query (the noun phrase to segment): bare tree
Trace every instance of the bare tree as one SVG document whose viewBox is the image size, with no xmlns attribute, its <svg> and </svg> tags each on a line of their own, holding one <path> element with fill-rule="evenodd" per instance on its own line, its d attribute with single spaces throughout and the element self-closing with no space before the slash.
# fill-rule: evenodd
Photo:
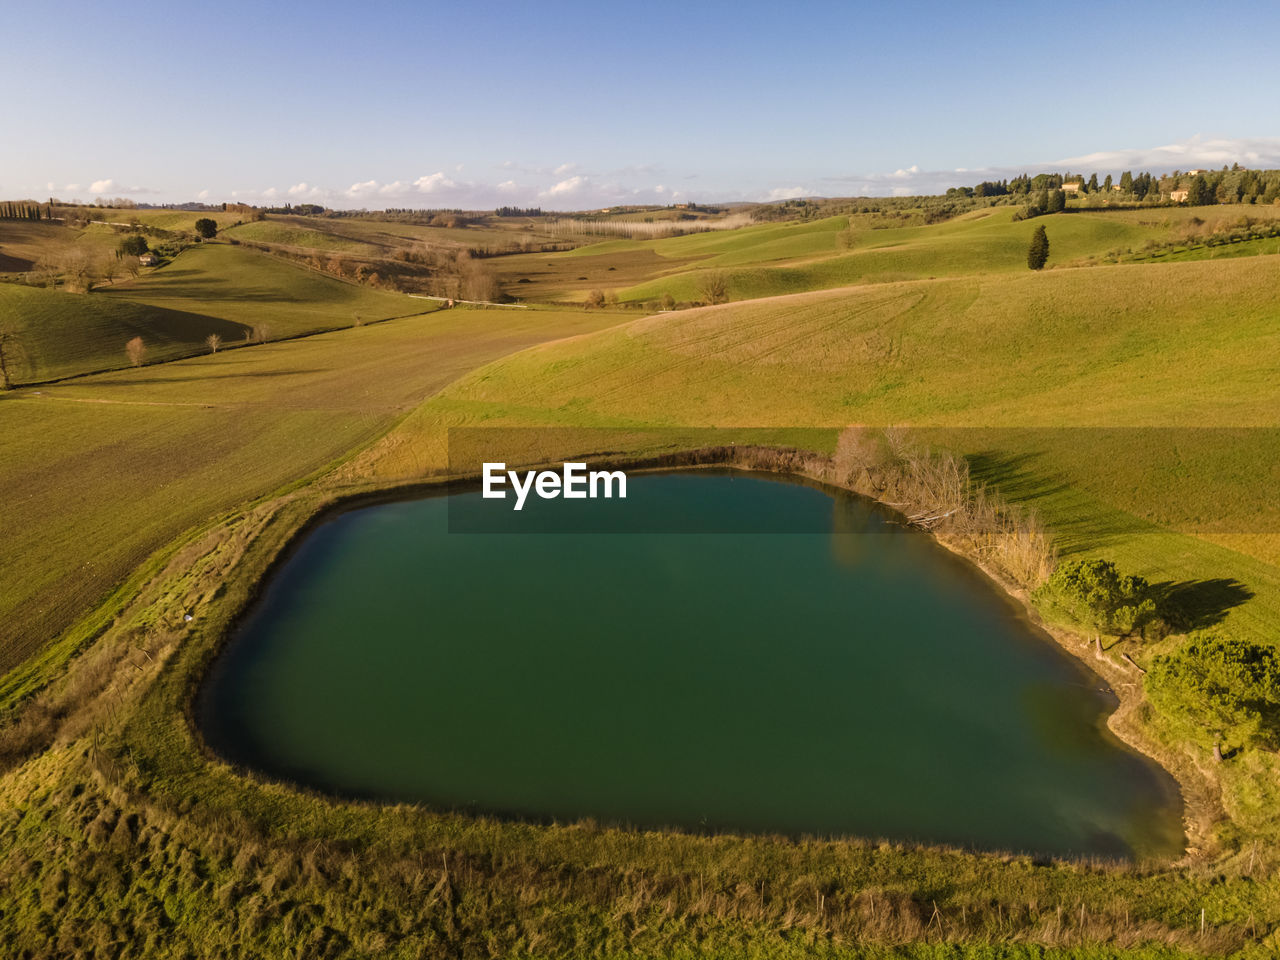
<svg viewBox="0 0 1280 960">
<path fill-rule="evenodd" d="M 34 270 L 39 280 L 50 289 L 55 289 L 61 271 L 61 267 L 57 257 L 52 254 L 45 254 L 36 261 Z"/>
<path fill-rule="evenodd" d="M 698 288 L 700 297 L 708 304 L 715 305 L 727 302 L 729 298 L 728 289 L 728 276 L 722 271 L 717 270 L 708 272 L 701 277 Z"/>
<path fill-rule="evenodd" d="M 109 255 L 101 261 L 98 270 L 99 275 L 110 284 L 114 285 L 114 279 L 118 274 L 121 266 L 119 261 L 114 255 Z"/>
<path fill-rule="evenodd" d="M 260 343 L 266 343 L 270 338 L 270 329 L 268 325 L 264 324 L 257 324 L 252 329 L 252 337 L 255 342 Z"/>
<path fill-rule="evenodd" d="M 216 354 L 218 351 L 222 343 L 221 335 L 214 333 L 208 336 L 205 341 L 209 349 L 211 354 Z"/>
<path fill-rule="evenodd" d="M 127 342 L 126 347 L 126 352 L 131 364 L 135 367 L 140 367 L 145 360 L 147 349 L 145 344 L 140 336 L 136 336 Z"/>
<path fill-rule="evenodd" d="M 139 257 L 130 255 L 122 258 L 121 263 L 126 271 L 129 273 L 130 277 L 135 279 L 139 276 L 141 265 Z"/>
<path fill-rule="evenodd" d="M 481 301 L 491 301 L 496 299 L 501 293 L 498 282 L 487 268 L 480 262 L 468 259 L 463 269 L 462 282 L 462 294 L 465 299 Z"/>
<path fill-rule="evenodd" d="M 61 270 L 65 287 L 69 290 L 75 292 L 87 292 L 92 281 L 90 265 L 88 257 L 84 250 L 73 248 L 64 253 L 61 260 Z"/>
</svg>

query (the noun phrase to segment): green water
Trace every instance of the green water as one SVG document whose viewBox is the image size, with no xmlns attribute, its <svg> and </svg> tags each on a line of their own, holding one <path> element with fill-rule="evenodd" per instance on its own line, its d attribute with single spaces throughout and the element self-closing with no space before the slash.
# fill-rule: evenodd
<svg viewBox="0 0 1280 960">
<path fill-rule="evenodd" d="M 627 501 L 539 501 L 518 515 L 469 493 L 355 509 L 312 530 L 277 575 L 211 672 L 197 704 L 202 733 L 224 756 L 264 772 L 333 792 L 540 820 L 591 817 L 609 823 L 747 832 L 885 837 L 1048 854 L 1156 855 L 1174 853 L 1182 844 L 1176 788 L 1165 774 L 1121 746 L 1101 725 L 1108 700 L 1099 683 L 1056 650 L 971 568 L 858 498 L 757 476 L 692 473 L 631 476 Z M 476 513 L 511 533 L 449 532 L 451 510 L 455 530 Z M 751 533 L 677 533 L 690 528 Z"/>
</svg>

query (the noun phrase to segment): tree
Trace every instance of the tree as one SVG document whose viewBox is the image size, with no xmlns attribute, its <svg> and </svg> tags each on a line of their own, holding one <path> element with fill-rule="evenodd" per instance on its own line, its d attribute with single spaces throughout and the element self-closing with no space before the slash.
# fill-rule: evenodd
<svg viewBox="0 0 1280 960">
<path fill-rule="evenodd" d="M 1098 634 L 1104 633 L 1116 636 L 1128 635 L 1148 627 L 1159 630 L 1163 622 L 1150 584 L 1140 576 L 1121 576 L 1113 562 L 1100 559 L 1086 559 L 1060 565 L 1037 594 L 1037 599 L 1049 602 L 1077 622 Z"/>
<path fill-rule="evenodd" d="M 674 296 L 669 292 L 665 292 L 661 301 L 662 309 L 668 311 L 675 309 L 676 302 Z"/>
<path fill-rule="evenodd" d="M 195 231 L 201 238 L 208 239 L 214 237 L 217 232 L 217 225 L 216 221 L 210 218 L 200 218 L 195 221 L 194 226 Z"/>
<path fill-rule="evenodd" d="M 1132 193 L 1133 191 L 1134 178 L 1130 171 L 1125 171 L 1121 176 L 1120 183 L 1121 191 L 1125 193 Z"/>
<path fill-rule="evenodd" d="M 1099 184 L 1097 175 L 1095 171 L 1090 177 L 1086 188 L 1089 193 L 1097 193 L 1099 189 Z"/>
<path fill-rule="evenodd" d="M 1188 194 L 1187 201 L 1189 205 L 1197 206 L 1213 203 L 1213 193 L 1204 177 L 1200 176 L 1195 176 L 1190 179 L 1188 187 Z"/>
<path fill-rule="evenodd" d="M 140 234 L 131 234 L 124 239 L 119 245 L 119 249 L 122 254 L 126 256 L 140 256 L 148 252 L 149 248 L 146 238 Z"/>
<path fill-rule="evenodd" d="M 140 367 L 145 360 L 147 349 L 145 344 L 140 336 L 136 336 L 127 342 L 126 347 L 126 353 L 133 367 Z"/>
<path fill-rule="evenodd" d="M 1210 637 L 1190 640 L 1172 654 L 1157 657 L 1143 682 L 1150 701 L 1187 740 L 1212 747 L 1215 760 L 1222 762 L 1224 740 L 1244 748 L 1255 745 L 1276 746 L 1280 729 L 1280 660 L 1274 647 L 1247 643 L 1242 640 Z"/>
<path fill-rule="evenodd" d="M 221 335 L 214 333 L 208 336 L 205 341 L 212 354 L 216 354 L 221 346 L 222 340 Z"/>
<path fill-rule="evenodd" d="M 1045 207 L 1046 213 L 1054 213 L 1063 211 L 1066 206 L 1066 196 L 1064 191 L 1060 189 L 1057 189 L 1048 191 L 1047 200 Z"/>
<path fill-rule="evenodd" d="M 1107 174 L 1103 183 L 1103 188 L 1105 192 L 1109 193 L 1112 191 L 1113 183 L 1113 179 L 1111 174 Z"/>
<path fill-rule="evenodd" d="M 1036 227 L 1033 233 L 1028 251 L 1027 261 L 1030 269 L 1039 270 L 1045 266 L 1049 253 L 1049 243 L 1044 225 L 1043 224 Z"/>
<path fill-rule="evenodd" d="M 728 276 L 722 271 L 716 270 L 704 274 L 700 280 L 698 287 L 699 295 L 704 302 L 714 305 L 725 303 L 729 300 L 728 285 Z"/>
<path fill-rule="evenodd" d="M 597 289 L 589 292 L 585 301 L 585 308 L 592 309 L 602 308 L 605 304 L 605 296 L 603 291 Z"/>
</svg>

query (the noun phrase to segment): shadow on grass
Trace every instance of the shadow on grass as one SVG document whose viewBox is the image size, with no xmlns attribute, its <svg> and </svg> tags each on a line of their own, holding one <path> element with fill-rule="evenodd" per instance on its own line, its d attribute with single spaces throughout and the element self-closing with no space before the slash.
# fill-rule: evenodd
<svg viewBox="0 0 1280 960">
<path fill-rule="evenodd" d="M 1152 590 L 1160 607 L 1167 612 L 1167 618 L 1182 631 L 1201 629 L 1221 623 L 1229 610 L 1246 602 L 1254 597 L 1254 592 L 1241 582 L 1232 578 L 1216 578 L 1207 580 L 1165 581 L 1152 584 Z"/>
</svg>

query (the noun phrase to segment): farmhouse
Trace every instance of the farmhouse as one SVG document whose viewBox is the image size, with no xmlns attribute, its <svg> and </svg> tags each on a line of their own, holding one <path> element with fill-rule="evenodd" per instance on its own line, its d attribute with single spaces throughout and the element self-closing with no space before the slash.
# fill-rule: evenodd
<svg viewBox="0 0 1280 960">
<path fill-rule="evenodd" d="M 1080 180 L 1062 184 L 1062 189 L 1066 194 L 1078 194 L 1083 184 Z"/>
<path fill-rule="evenodd" d="M 1182 203 L 1187 201 L 1190 192 L 1186 189 L 1171 190 L 1170 199 L 1176 202 Z"/>
<path fill-rule="evenodd" d="M 144 253 L 139 258 L 139 263 L 143 266 L 154 266 L 158 261 L 156 255 L 149 253 Z"/>
</svg>

